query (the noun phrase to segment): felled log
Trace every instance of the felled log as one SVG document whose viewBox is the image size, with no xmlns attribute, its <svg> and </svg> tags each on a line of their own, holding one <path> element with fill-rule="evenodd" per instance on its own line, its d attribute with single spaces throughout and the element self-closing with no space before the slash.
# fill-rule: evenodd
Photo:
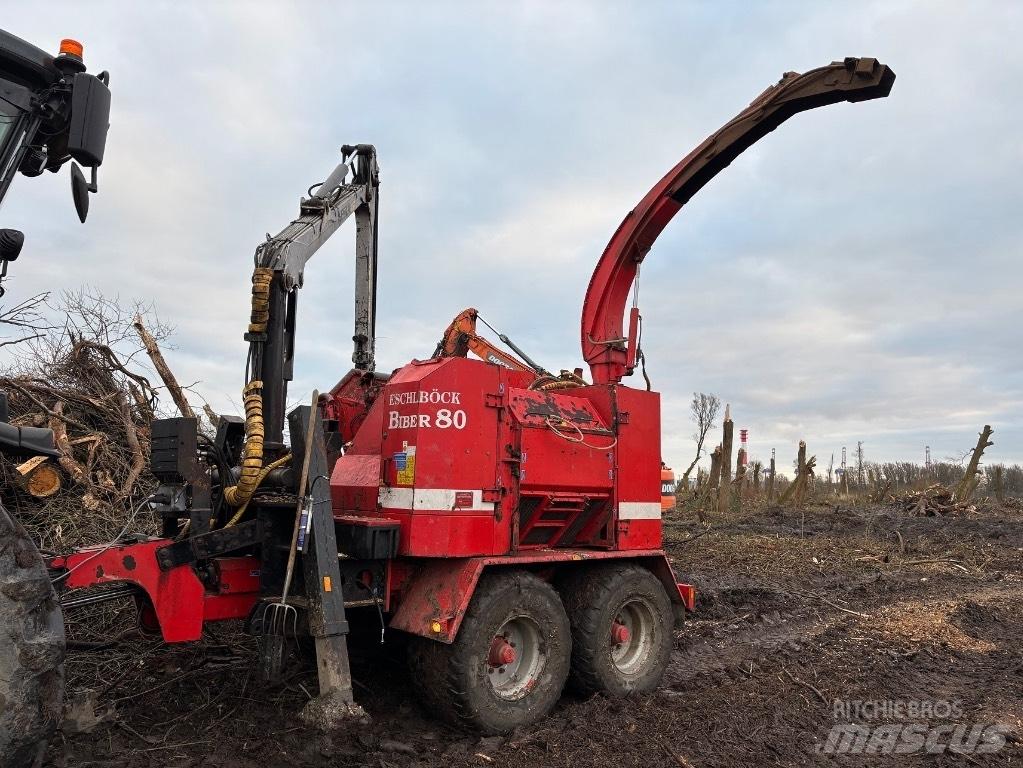
<svg viewBox="0 0 1023 768">
<path fill-rule="evenodd" d="M 17 466 L 15 476 L 16 481 L 21 488 L 35 498 L 47 498 L 59 492 L 62 486 L 60 474 L 46 456 L 36 456 Z"/>
</svg>

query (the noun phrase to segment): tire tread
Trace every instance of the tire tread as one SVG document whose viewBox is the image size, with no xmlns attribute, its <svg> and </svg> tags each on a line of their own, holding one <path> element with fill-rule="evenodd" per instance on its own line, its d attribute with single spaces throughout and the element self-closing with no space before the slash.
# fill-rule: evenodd
<svg viewBox="0 0 1023 768">
<path fill-rule="evenodd" d="M 0 653 L 4 654 L 0 677 L 0 750 L 3 768 L 31 768 L 40 764 L 49 739 L 59 723 L 63 707 L 65 637 L 61 610 L 41 557 L 25 529 L 0 504 Z"/>
<path fill-rule="evenodd" d="M 473 671 L 470 667 L 471 654 L 466 646 L 466 637 L 472 637 L 486 607 L 502 593 L 510 589 L 516 589 L 521 592 L 540 592 L 560 607 L 560 596 L 549 583 L 527 571 L 514 570 L 485 573 L 480 579 L 460 627 L 458 636 L 451 645 L 421 637 L 414 637 L 410 657 L 413 687 L 423 704 L 433 713 L 461 728 L 496 733 L 503 731 L 481 724 L 470 693 L 463 689 L 463 681 L 470 679 Z"/>
<path fill-rule="evenodd" d="M 559 582 L 559 590 L 570 619 L 573 642 L 572 661 L 569 683 L 576 691 L 584 695 L 592 695 L 598 693 L 609 693 L 607 684 L 600 674 L 600 646 L 595 640 L 607 630 L 600 626 L 601 614 L 599 608 L 610 603 L 621 584 L 634 579 L 648 581 L 656 578 L 649 570 L 635 563 L 615 563 L 611 562 L 577 569 L 569 573 Z M 667 621 L 667 630 L 669 639 L 671 622 Z"/>
</svg>

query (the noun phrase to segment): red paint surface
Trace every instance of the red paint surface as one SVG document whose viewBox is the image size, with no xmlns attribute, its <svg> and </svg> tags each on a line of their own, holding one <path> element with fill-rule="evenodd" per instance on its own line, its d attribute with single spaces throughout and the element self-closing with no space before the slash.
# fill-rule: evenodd
<svg viewBox="0 0 1023 768">
<path fill-rule="evenodd" d="M 217 592 L 208 592 L 193 570 L 186 565 L 161 572 L 156 560 L 156 550 L 171 543 L 163 538 L 151 541 L 106 549 L 86 549 L 65 557 L 54 558 L 49 564 L 51 568 L 66 568 L 71 572 L 64 582 L 69 589 L 119 582 L 132 582 L 143 590 L 165 641 L 174 643 L 200 639 L 204 621 L 245 618 L 258 598 L 259 580 L 259 561 L 252 557 L 222 558 L 215 561 L 220 583 Z"/>
</svg>

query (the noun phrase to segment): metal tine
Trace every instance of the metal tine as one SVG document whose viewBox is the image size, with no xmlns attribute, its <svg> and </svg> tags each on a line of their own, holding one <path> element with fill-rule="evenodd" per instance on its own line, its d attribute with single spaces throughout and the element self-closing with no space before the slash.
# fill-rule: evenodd
<svg viewBox="0 0 1023 768">
<path fill-rule="evenodd" d="M 263 646 L 263 678 L 269 681 L 279 679 L 283 666 L 289 631 L 293 639 L 297 639 L 298 629 L 298 612 L 296 606 L 287 603 L 294 572 L 303 524 L 302 516 L 306 505 L 306 500 L 310 459 L 318 408 L 319 392 L 314 390 L 310 414 L 301 476 L 297 491 L 298 499 L 284 582 L 280 599 L 267 605 L 263 615 L 262 630 L 266 640 Z"/>
</svg>

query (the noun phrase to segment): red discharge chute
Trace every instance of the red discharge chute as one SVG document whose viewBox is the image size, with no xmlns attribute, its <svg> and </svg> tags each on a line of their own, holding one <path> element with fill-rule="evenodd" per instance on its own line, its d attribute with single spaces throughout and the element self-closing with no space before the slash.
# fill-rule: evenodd
<svg viewBox="0 0 1023 768">
<path fill-rule="evenodd" d="M 896 76 L 890 68 L 871 58 L 849 58 L 802 74 L 788 73 L 775 85 L 767 89 L 744 110 L 695 149 L 655 185 L 621 223 L 601 257 L 590 280 L 583 306 L 581 332 L 583 357 L 589 365 L 594 383 L 616 382 L 633 371 L 636 361 L 636 318 L 631 318 L 628 338 L 623 333 L 623 320 L 629 294 L 639 265 L 665 226 L 689 199 L 746 149 L 790 117 L 800 112 L 843 101 L 854 102 L 885 97 L 889 94 Z"/>
</svg>

